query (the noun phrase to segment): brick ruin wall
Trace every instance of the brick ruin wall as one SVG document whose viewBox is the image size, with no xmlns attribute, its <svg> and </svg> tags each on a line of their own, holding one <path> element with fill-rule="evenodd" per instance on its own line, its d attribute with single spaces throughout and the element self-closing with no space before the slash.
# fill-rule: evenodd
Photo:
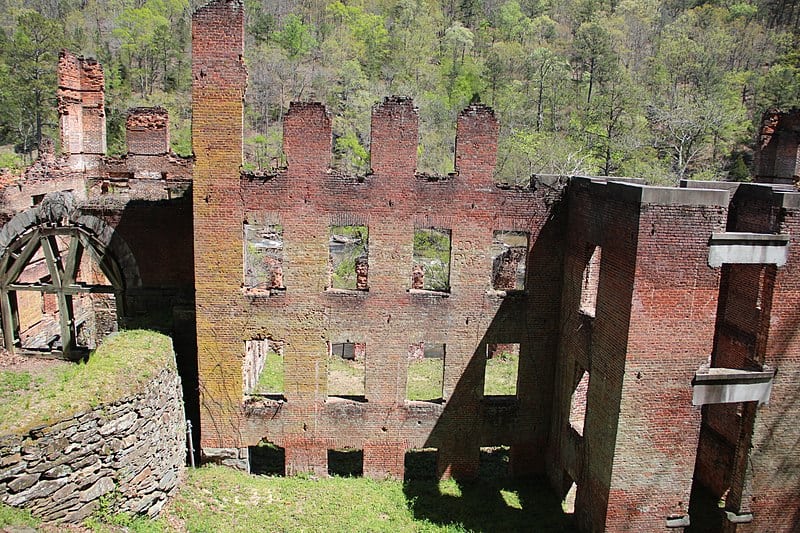
<svg viewBox="0 0 800 533">
<path fill-rule="evenodd" d="M 787 233 L 796 239 L 797 196 L 758 186 L 703 185 L 725 191 L 662 189 L 596 179 L 536 177 L 526 189 L 494 184 L 498 123 L 490 108 L 472 105 L 458 116 L 454 176 L 417 176 L 418 114 L 410 98 L 390 97 L 372 110 L 371 174 L 353 177 L 331 169 L 331 117 L 320 103 L 293 103 L 283 123 L 286 167 L 264 175 L 242 174 L 242 104 L 246 83 L 243 55 L 243 8 L 237 0 L 218 0 L 198 10 L 193 17 L 193 162 L 169 153 L 168 116 L 158 108 L 132 110 L 128 118 L 128 154 L 120 158 L 102 156 L 102 71 L 94 61 L 62 55 L 59 99 L 65 157 L 45 154 L 25 175 L 0 191 L 6 220 L 52 190 L 73 190 L 83 211 L 105 221 L 129 244 L 141 273 L 142 287 L 127 294 L 127 315 L 145 318 L 160 313 L 182 344 L 199 349 L 193 390 L 201 390 L 201 445 L 207 459 L 247 468 L 249 447 L 266 440 L 285 449 L 285 473 L 328 474 L 328 450 L 362 449 L 365 476 L 402 478 L 406 451 L 436 447 L 439 476 L 475 477 L 482 446 L 508 445 L 514 475 L 546 472 L 560 496 L 575 482 L 577 524 L 584 531 L 666 530 L 667 519 L 688 517 L 693 478 L 718 491 L 731 486 L 725 509 L 754 517 L 750 524 L 725 525 L 727 531 L 791 531 L 800 524 L 798 461 L 785 454 L 796 445 L 798 371 L 796 242 L 790 243 L 790 260 L 784 267 L 743 265 L 708 266 L 709 236 L 719 232 Z M 692 377 L 709 359 L 717 365 L 778 367 L 771 405 L 755 406 L 691 406 Z M 762 182 L 787 182 L 796 174 L 797 144 L 793 113 L 766 115 L 755 172 Z M 354 290 L 332 289 L 329 244 L 332 226 L 358 226 L 368 229 L 368 269 L 361 262 Z M 266 340 L 284 354 L 284 390 L 280 397 L 251 395 L 244 390 L 245 343 Z M 265 288 L 245 287 L 245 224 L 281 229 L 283 254 Z M 426 402 L 405 399 L 410 346 L 445 346 L 442 401 Z M 424 290 L 425 270 L 412 264 L 415 229 L 450 230 L 449 282 L 446 291 Z M 364 395 L 356 399 L 328 394 L 329 345 L 349 342 L 365 350 Z M 486 358 L 500 345 L 519 346 L 518 382 L 514 396 L 486 396 L 483 392 Z M 492 261 L 495 231 L 526 232 L 524 290 L 511 290 L 514 267 Z M 599 261 L 587 269 L 596 248 Z"/>
<path fill-rule="evenodd" d="M 111 498 L 113 510 L 156 516 L 183 478 L 186 454 L 184 411 L 180 380 L 174 367 L 164 368 L 134 394 L 34 429 L 27 433 L 0 436 L 0 502 L 31 510 L 33 514 L 47 521 L 79 522 L 101 508 L 101 500 Z"/>
<path fill-rule="evenodd" d="M 737 229 L 730 220 L 765 216 L 761 210 L 742 207 L 755 193 L 745 187 L 732 203 L 735 187 L 664 189 L 597 179 L 537 177 L 528 188 L 509 188 L 493 183 L 498 125 L 490 108 L 472 105 L 458 116 L 454 175 L 440 178 L 416 175 L 418 119 L 412 100 L 391 96 L 372 109 L 370 174 L 350 177 L 331 168 L 331 118 L 320 103 L 292 104 L 284 120 L 284 150 L 288 167 L 263 175 L 237 174 L 241 161 L 242 66 L 241 3 L 221 0 L 205 6 L 195 15 L 194 72 L 195 223 L 198 336 L 204 452 L 208 459 L 247 469 L 248 447 L 266 440 L 285 449 L 285 472 L 327 475 L 329 449 L 363 449 L 364 475 L 402 477 L 404 453 L 417 448 L 437 448 L 439 476 L 475 477 L 481 446 L 509 445 L 514 474 L 547 473 L 562 496 L 573 482 L 577 484 L 576 516 L 581 530 L 665 530 L 688 519 L 693 480 L 703 476 L 703 408 L 692 406 L 692 380 L 722 343 L 717 314 L 727 304 L 734 315 L 740 311 L 724 293 L 730 268 L 709 267 L 709 236 Z M 328 240 L 332 227 L 352 225 L 369 229 L 368 279 L 353 290 L 331 289 Z M 282 344 L 286 389 L 279 397 L 251 396 L 242 386 L 246 343 L 263 339 Z M 243 223 L 282 231 L 280 274 L 259 290 L 244 286 Z M 448 229 L 452 245 L 448 291 L 423 291 L 424 271 L 412 265 L 414 230 L 420 228 Z M 528 233 L 524 291 L 504 291 L 492 286 L 492 236 L 498 230 Z M 328 343 L 366 345 L 365 387 L 361 399 L 328 394 Z M 445 346 L 443 402 L 407 401 L 408 354 L 422 357 L 421 343 Z M 486 356 L 496 344 L 519 345 L 519 375 L 515 397 L 492 397 L 482 394 Z M 777 439 L 756 424 L 753 439 L 762 439 L 760 488 L 782 502 L 799 494 L 789 480 L 774 492 L 767 481 L 778 458 Z M 763 515 L 739 530 L 757 530 L 772 519 L 776 509 L 757 496 Z M 797 524 L 796 505 L 789 505 L 782 528 L 787 531 Z M 579 429 L 569 424 L 577 403 L 587 408 Z M 783 354 L 781 363 L 793 377 L 797 358 Z M 789 377 L 783 402 L 796 395 L 797 379 Z M 586 270 L 596 247 L 601 251 L 589 278 Z M 760 334 L 769 346 L 769 323 L 760 321 Z M 776 210 L 789 220 L 795 208 L 790 203 Z M 759 232 L 792 231 L 788 226 L 750 229 Z M 788 430 L 787 442 L 795 442 L 798 432 Z M 584 371 L 589 377 L 573 397 Z"/>
</svg>

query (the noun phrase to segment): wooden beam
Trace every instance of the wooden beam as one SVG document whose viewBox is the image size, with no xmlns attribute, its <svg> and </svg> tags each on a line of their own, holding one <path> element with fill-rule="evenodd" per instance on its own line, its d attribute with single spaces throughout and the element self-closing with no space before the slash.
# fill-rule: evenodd
<svg viewBox="0 0 800 533">
<path fill-rule="evenodd" d="M 0 315 L 2 318 L 2 324 L 5 348 L 11 353 L 13 354 L 15 349 L 15 330 L 13 322 L 11 305 L 10 300 L 10 293 L 6 290 L 0 289 Z"/>
<path fill-rule="evenodd" d="M 11 284 L 17 280 L 33 255 L 40 248 L 40 242 L 38 230 L 33 230 L 32 235 L 27 244 L 24 246 L 19 255 L 6 273 L 4 273 L 0 279 L 0 284 L 5 285 Z"/>
<path fill-rule="evenodd" d="M 40 240 L 46 263 L 53 283 L 56 287 L 60 287 L 62 285 L 61 278 L 62 273 L 58 263 L 54 248 L 54 236 L 43 236 Z"/>
<path fill-rule="evenodd" d="M 7 287 L 8 290 L 19 291 L 29 291 L 40 292 L 50 294 L 55 294 L 62 293 L 72 295 L 83 293 L 104 293 L 108 294 L 118 292 L 115 287 L 108 285 L 93 285 L 75 284 L 68 286 L 57 287 L 53 285 L 37 284 L 12 284 Z"/>
</svg>

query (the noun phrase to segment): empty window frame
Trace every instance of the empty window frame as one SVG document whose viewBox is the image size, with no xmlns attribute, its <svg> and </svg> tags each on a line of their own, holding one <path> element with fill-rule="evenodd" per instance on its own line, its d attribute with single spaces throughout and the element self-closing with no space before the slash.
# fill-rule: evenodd
<svg viewBox="0 0 800 533">
<path fill-rule="evenodd" d="M 334 289 L 357 290 L 368 290 L 368 227 L 360 225 L 344 225 L 342 226 L 331 226 L 329 240 L 329 264 L 330 276 L 329 287 Z"/>
<path fill-rule="evenodd" d="M 284 371 L 283 342 L 273 341 L 269 339 L 256 339 L 245 342 L 245 357 L 242 370 L 243 378 L 243 388 L 244 394 L 255 395 L 280 396 L 284 393 Z"/>
<path fill-rule="evenodd" d="M 438 480 L 437 462 L 438 460 L 438 449 L 434 448 L 422 448 L 420 449 L 412 449 L 407 451 L 404 458 L 404 481 L 434 481 Z"/>
<path fill-rule="evenodd" d="M 484 396 L 515 396 L 517 391 L 520 345 L 516 343 L 505 343 L 501 344 L 486 344 L 486 360 L 484 382 Z"/>
<path fill-rule="evenodd" d="M 366 345 L 362 343 L 342 342 L 344 343 L 328 343 L 328 396 L 341 397 L 349 399 L 363 400 L 365 396 L 365 379 Z"/>
<path fill-rule="evenodd" d="M 525 289 L 526 266 L 529 237 L 528 233 L 517 231 L 496 231 L 493 233 L 492 250 L 492 288 L 496 290 L 513 291 L 521 291 Z"/>
<path fill-rule="evenodd" d="M 601 247 L 597 246 L 592 246 L 586 251 L 589 258 L 584 269 L 581 282 L 581 294 L 580 311 L 585 314 L 591 316 L 595 316 L 597 296 L 599 284 L 600 267 L 601 257 Z"/>
<path fill-rule="evenodd" d="M 589 383 L 589 373 L 581 368 L 578 368 L 576 384 L 571 397 L 570 406 L 569 422 L 571 427 L 581 436 L 583 436 L 587 405 L 587 399 Z"/>
<path fill-rule="evenodd" d="M 250 473 L 257 475 L 285 476 L 285 449 L 263 439 L 258 445 L 249 447 L 249 457 Z"/>
<path fill-rule="evenodd" d="M 427 228 L 417 228 L 414 233 L 412 276 L 412 289 L 419 289 L 442 292 L 449 292 L 450 286 L 451 230 L 447 229 Z"/>
<path fill-rule="evenodd" d="M 283 277 L 283 236 L 282 225 L 256 225 L 244 224 L 244 286 L 246 290 L 254 292 L 284 288 Z"/>
<path fill-rule="evenodd" d="M 420 342 L 409 346 L 408 355 L 407 385 L 406 398 L 411 401 L 430 401 L 434 402 L 443 400 L 443 382 L 446 348 L 446 344 Z"/>
<path fill-rule="evenodd" d="M 363 450 L 347 448 L 341 449 L 330 449 L 327 451 L 328 473 L 331 476 L 348 477 L 361 477 L 363 474 Z"/>
</svg>

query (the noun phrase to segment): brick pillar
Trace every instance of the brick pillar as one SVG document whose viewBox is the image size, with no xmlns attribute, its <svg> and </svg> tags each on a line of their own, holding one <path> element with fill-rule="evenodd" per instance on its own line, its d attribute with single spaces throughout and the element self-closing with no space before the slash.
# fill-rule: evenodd
<svg viewBox="0 0 800 533">
<path fill-rule="evenodd" d="M 788 112 L 784 112 L 774 109 L 763 113 L 754 164 L 755 181 L 766 183 L 794 183 L 800 180 L 800 109 L 794 109 Z"/>
<path fill-rule="evenodd" d="M 459 480 L 470 480 L 477 478 L 480 462 L 480 448 L 476 443 L 468 442 L 453 442 L 439 448 L 437 471 L 440 478 L 453 478 Z"/>
<path fill-rule="evenodd" d="M 493 176 L 496 165 L 499 124 L 491 108 L 481 104 L 476 104 L 468 107 L 460 113 L 457 121 L 455 167 L 460 179 L 476 187 L 483 188 L 493 185 Z"/>
<path fill-rule="evenodd" d="M 383 102 L 373 108 L 371 122 L 371 139 L 370 146 L 371 168 L 374 173 L 385 178 L 391 175 L 405 177 L 415 175 L 417 164 L 418 136 L 418 111 L 410 98 L 406 97 L 393 96 L 384 98 Z"/>
<path fill-rule="evenodd" d="M 193 79 L 192 96 L 194 169 L 193 202 L 198 369 L 201 395 L 201 447 L 206 448 L 241 448 L 240 431 L 244 345 L 241 334 L 244 328 L 242 287 L 243 281 L 243 209 L 240 192 L 240 168 L 242 161 L 243 100 L 246 82 L 246 73 L 243 61 L 243 6 L 240 0 L 216 0 L 197 10 L 192 19 L 193 48 L 192 67 Z"/>
<path fill-rule="evenodd" d="M 378 443 L 365 443 L 363 450 L 364 457 L 363 462 L 363 472 L 365 477 L 369 477 L 375 479 L 393 479 L 402 480 L 404 476 L 404 463 L 407 446 L 406 442 L 380 442 Z"/>
<path fill-rule="evenodd" d="M 70 157 L 70 165 L 77 169 L 97 167 L 100 157 L 106 153 L 106 129 L 104 105 L 104 77 L 101 65 L 95 59 L 86 59 L 62 49 L 59 56 L 58 71 L 58 88 L 57 95 L 62 152 Z"/>
<path fill-rule="evenodd" d="M 315 475 L 319 477 L 327 477 L 328 471 L 327 446 L 308 439 L 298 439 L 291 442 L 286 442 L 285 449 L 286 475 L 289 476 L 306 473 Z"/>
<path fill-rule="evenodd" d="M 287 159 L 288 171 L 292 177 L 307 176 L 315 176 L 326 172 L 331 165 L 332 149 L 332 139 L 331 118 L 323 104 L 316 102 L 307 103 L 291 102 L 288 114 L 284 118 L 284 130 L 283 149 Z"/>
</svg>

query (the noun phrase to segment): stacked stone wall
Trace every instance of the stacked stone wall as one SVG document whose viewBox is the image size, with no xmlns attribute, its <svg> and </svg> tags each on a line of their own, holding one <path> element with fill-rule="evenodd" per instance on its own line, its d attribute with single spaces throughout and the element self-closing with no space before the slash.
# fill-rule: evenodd
<svg viewBox="0 0 800 533">
<path fill-rule="evenodd" d="M 174 368 L 165 368 L 143 386 L 140 392 L 45 426 L 38 427 L 22 435 L 13 434 L 0 437 L 0 502 L 31 510 L 33 514 L 49 521 L 78 522 L 106 504 L 114 510 L 156 516 L 182 479 L 186 455 L 184 414 L 180 380 Z"/>
</svg>

